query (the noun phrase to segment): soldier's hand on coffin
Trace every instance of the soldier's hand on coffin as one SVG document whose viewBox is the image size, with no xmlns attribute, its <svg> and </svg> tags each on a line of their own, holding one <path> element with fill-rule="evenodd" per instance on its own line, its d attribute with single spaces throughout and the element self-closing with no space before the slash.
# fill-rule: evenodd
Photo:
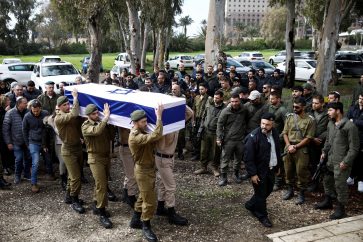
<svg viewBox="0 0 363 242">
<path fill-rule="evenodd" d="M 78 92 L 76 88 L 75 87 L 72 91 L 72 94 L 73 98 L 77 98 L 78 96 Z"/>
<path fill-rule="evenodd" d="M 104 108 L 103 112 L 104 114 L 104 118 L 107 119 L 110 117 L 110 111 L 109 104 L 107 103 L 104 104 Z"/>
<path fill-rule="evenodd" d="M 156 109 L 155 107 L 155 112 L 157 119 L 161 120 L 162 119 L 162 115 L 164 108 L 164 106 L 160 103 Z"/>
</svg>

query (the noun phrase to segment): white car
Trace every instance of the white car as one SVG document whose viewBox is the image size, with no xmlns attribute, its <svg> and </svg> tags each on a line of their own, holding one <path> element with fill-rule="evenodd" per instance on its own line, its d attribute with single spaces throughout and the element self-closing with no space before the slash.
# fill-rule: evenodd
<svg viewBox="0 0 363 242">
<path fill-rule="evenodd" d="M 69 85 L 73 85 L 76 77 L 81 77 L 84 79 L 79 72 L 71 63 L 67 62 L 58 62 L 56 63 L 37 63 L 34 68 L 31 78 L 35 83 L 36 88 L 41 90 L 45 90 L 45 82 L 51 81 L 55 83 L 54 90 L 59 91 L 59 82 L 65 82 Z"/>
<path fill-rule="evenodd" d="M 121 68 L 125 68 L 129 69 L 131 65 L 130 59 L 128 54 L 126 53 L 119 53 L 115 59 L 114 63 L 115 65 L 120 67 Z"/>
<path fill-rule="evenodd" d="M 246 60 L 252 61 L 250 60 L 263 60 L 264 58 L 262 53 L 258 52 L 242 52 L 242 53 L 235 57 L 233 58 L 236 59 L 238 62 Z"/>
<path fill-rule="evenodd" d="M 20 63 L 22 62 L 21 59 L 15 58 L 5 58 L 4 60 L 3 58 L 2 64 L 9 64 L 16 63 Z"/>
<path fill-rule="evenodd" d="M 277 55 L 271 56 L 270 55 L 269 60 L 268 62 L 273 65 L 276 64 L 283 62 L 287 61 L 286 60 L 286 51 L 281 51 L 276 54 Z M 294 51 L 294 56 L 296 60 L 298 58 L 301 57 L 301 52 L 299 51 Z"/>
<path fill-rule="evenodd" d="M 117 74 L 115 75 L 120 76 L 121 72 L 125 69 L 126 69 L 128 73 L 130 71 L 129 68 L 123 68 L 119 66 L 115 65 L 114 65 L 110 71 L 110 76 L 112 77 L 113 74 Z"/>
<path fill-rule="evenodd" d="M 42 63 L 57 62 L 61 62 L 61 58 L 58 56 L 44 56 L 38 61 Z"/>
<path fill-rule="evenodd" d="M 193 57 L 185 55 L 179 55 L 177 56 L 171 57 L 167 62 L 169 63 L 171 68 L 177 69 L 178 68 L 180 64 L 184 64 L 184 67 L 187 68 L 194 68 Z"/>
<path fill-rule="evenodd" d="M 302 60 L 295 60 L 295 80 L 303 81 L 307 81 L 308 79 L 313 78 L 313 74 L 314 75 L 317 63 L 317 61 L 315 60 L 309 59 L 311 60 L 300 59 Z M 276 67 L 282 70 L 285 70 L 286 63 L 284 62 L 279 64 Z M 342 76 L 342 72 L 339 70 L 337 70 L 337 73 L 340 80 Z"/>
<path fill-rule="evenodd" d="M 4 64 L 0 65 L 0 80 L 2 80 L 8 84 L 6 85 L 10 85 L 10 83 L 14 82 L 18 82 L 19 84 L 26 85 L 27 83 L 31 78 L 35 64 L 36 63 L 14 63 L 12 64 Z"/>
</svg>

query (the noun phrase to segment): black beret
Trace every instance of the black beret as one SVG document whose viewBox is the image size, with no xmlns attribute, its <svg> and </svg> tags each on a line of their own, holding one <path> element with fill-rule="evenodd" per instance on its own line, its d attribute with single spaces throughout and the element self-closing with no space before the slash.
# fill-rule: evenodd
<svg viewBox="0 0 363 242">
<path fill-rule="evenodd" d="M 303 92 L 304 91 L 302 86 L 295 86 L 291 88 L 293 89 L 291 90 L 295 90 Z"/>
<path fill-rule="evenodd" d="M 261 118 L 262 119 L 271 120 L 269 121 L 274 121 L 275 119 L 275 115 L 272 113 L 266 112 L 268 113 L 264 113 Z"/>
</svg>

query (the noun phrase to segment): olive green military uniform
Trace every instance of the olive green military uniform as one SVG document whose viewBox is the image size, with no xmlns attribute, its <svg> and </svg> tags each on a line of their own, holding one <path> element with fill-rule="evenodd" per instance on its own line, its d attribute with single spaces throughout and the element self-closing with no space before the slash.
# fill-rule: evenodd
<svg viewBox="0 0 363 242">
<path fill-rule="evenodd" d="M 263 113 L 266 108 L 265 104 L 261 103 L 257 104 L 254 104 L 250 102 L 244 104 L 245 108 L 247 111 L 247 134 L 249 133 L 260 126 L 261 118 L 261 117 Z"/>
<path fill-rule="evenodd" d="M 202 120 L 204 117 L 207 104 L 211 102 L 212 99 L 207 94 L 201 95 L 197 95 L 194 100 L 194 104 L 193 108 L 195 120 L 195 124 L 192 141 L 193 141 L 194 152 L 194 155 L 198 156 L 200 155 L 201 145 L 200 139 L 196 139 L 197 134 L 201 124 Z"/>
<path fill-rule="evenodd" d="M 275 116 L 274 126 L 278 132 L 280 134 L 281 134 L 284 128 L 284 124 L 286 119 L 287 110 L 286 107 L 281 104 L 274 106 L 270 104 L 268 104 L 266 112 L 273 113 Z"/>
<path fill-rule="evenodd" d="M 55 94 L 51 97 L 50 97 L 44 92 L 43 94 L 39 95 L 37 99 L 41 102 L 42 106 L 42 110 L 45 110 L 49 112 L 49 114 L 53 114 L 55 110 L 57 104 L 57 100 L 60 96 L 59 94 L 53 93 Z"/>
<path fill-rule="evenodd" d="M 353 162 L 359 152 L 360 144 L 358 128 L 351 122 L 347 118 L 343 118 L 337 125 L 331 120 L 328 124 L 327 136 L 323 151 L 328 157 L 327 166 L 328 172 L 325 173 L 323 182 L 324 186 L 325 194 L 331 197 L 337 197 L 337 201 L 345 205 L 348 203 L 349 191 L 346 181 L 350 174 Z M 347 169 L 343 170 L 340 169 L 340 165 L 341 161 L 347 165 Z"/>
<path fill-rule="evenodd" d="M 141 219 L 145 221 L 151 220 L 156 210 L 156 198 L 155 185 L 156 173 L 155 158 L 153 152 L 155 146 L 155 142 L 162 137 L 162 132 L 163 128 L 161 120 L 157 120 L 155 130 L 150 134 L 145 133 L 143 130 L 132 128 L 129 137 L 129 145 L 131 152 L 133 158 L 135 162 L 135 166 L 134 171 L 136 181 L 138 185 L 139 191 L 139 196 L 134 208 L 136 212 L 142 212 Z"/>
<path fill-rule="evenodd" d="M 222 88 L 220 89 L 219 90 L 223 92 L 223 102 L 226 104 L 228 104 L 230 101 L 231 96 L 232 88 L 230 88 L 226 90 Z"/>
<path fill-rule="evenodd" d="M 80 192 L 81 188 L 81 170 L 83 166 L 83 160 L 81 138 L 82 137 L 81 130 L 81 124 L 78 118 L 79 112 L 79 106 L 78 99 L 74 99 L 73 106 L 70 113 L 65 113 L 61 111 L 56 114 L 55 119 L 55 124 L 59 133 L 59 136 L 63 143 L 61 150 L 61 154 L 63 158 L 68 172 L 68 176 L 67 191 L 69 191 L 71 196 L 78 196 Z"/>
<path fill-rule="evenodd" d="M 301 147 L 293 154 L 289 153 L 285 156 L 284 161 L 284 166 L 286 174 L 286 183 L 293 186 L 295 178 L 295 173 L 297 178 L 297 184 L 298 188 L 302 189 L 306 189 L 309 182 L 309 168 L 308 170 L 309 158 L 308 149 L 306 145 L 305 147 Z M 288 114 L 283 132 L 281 132 L 285 135 L 287 135 L 290 143 L 290 145 L 295 145 L 301 142 L 305 137 L 310 139 L 314 138 L 315 128 L 315 122 L 313 118 L 307 114 L 303 113 L 305 114 L 301 117 L 295 114 Z M 287 150 L 288 144 L 285 145 L 285 151 Z"/>
<path fill-rule="evenodd" d="M 88 162 L 95 181 L 94 201 L 98 201 L 97 202 L 96 208 L 106 208 L 108 200 L 107 195 L 108 179 L 110 168 L 111 163 L 110 154 L 110 142 L 113 140 L 115 133 L 114 127 L 107 124 L 107 120 L 103 120 L 98 122 L 88 119 L 82 125 L 82 131 L 87 149 L 88 155 Z"/>
</svg>

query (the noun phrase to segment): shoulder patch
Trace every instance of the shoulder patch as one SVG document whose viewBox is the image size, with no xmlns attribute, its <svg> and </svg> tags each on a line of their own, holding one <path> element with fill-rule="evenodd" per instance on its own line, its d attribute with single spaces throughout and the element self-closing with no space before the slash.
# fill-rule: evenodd
<svg viewBox="0 0 363 242">
<path fill-rule="evenodd" d="M 134 135 L 140 134 L 138 133 L 140 132 L 136 129 L 132 129 L 130 133 Z"/>
</svg>

